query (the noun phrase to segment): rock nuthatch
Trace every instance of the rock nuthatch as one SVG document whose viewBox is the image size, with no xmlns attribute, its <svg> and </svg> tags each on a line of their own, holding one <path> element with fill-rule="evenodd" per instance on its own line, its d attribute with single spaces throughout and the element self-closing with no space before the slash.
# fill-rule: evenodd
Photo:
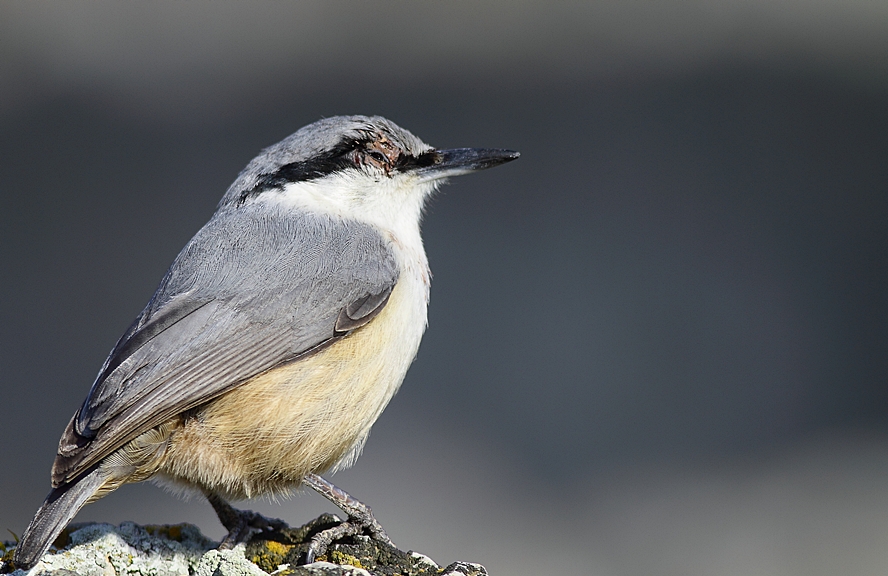
<svg viewBox="0 0 888 576">
<path fill-rule="evenodd" d="M 436 150 L 382 117 L 347 116 L 324 119 L 303 128 L 255 157 L 227 190 L 210 221 L 189 241 L 170 267 L 148 304 L 112 350 L 87 396 L 63 433 L 52 470 L 52 490 L 17 544 L 13 563 L 23 569 L 34 565 L 80 508 L 127 483 L 148 480 L 204 493 L 229 533 L 221 546 L 231 546 L 248 538 L 254 531 L 279 527 L 279 521 L 232 508 L 226 501 L 287 492 L 303 484 L 316 489 L 349 514 L 345 522 L 314 537 L 308 560 L 323 552 L 333 539 L 363 531 L 389 541 L 368 508 L 318 475 L 350 466 L 360 453 L 370 429 L 403 380 L 426 328 L 430 275 L 420 233 L 423 204 L 445 178 L 494 166 L 518 158 L 517 152 L 493 149 Z"/>
</svg>

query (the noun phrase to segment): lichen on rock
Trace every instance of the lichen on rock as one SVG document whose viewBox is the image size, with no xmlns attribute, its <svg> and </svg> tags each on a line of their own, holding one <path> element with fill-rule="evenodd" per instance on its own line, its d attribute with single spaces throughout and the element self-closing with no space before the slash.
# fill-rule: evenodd
<svg viewBox="0 0 888 576">
<path fill-rule="evenodd" d="M 108 524 L 71 524 L 54 544 L 56 549 L 45 555 L 30 571 L 14 570 L 14 576 L 269 576 L 487 576 L 486 570 L 481 565 L 458 562 L 442 568 L 426 556 L 412 552 L 404 552 L 366 536 L 357 536 L 332 543 L 326 554 L 310 565 L 303 564 L 312 535 L 339 523 L 337 516 L 325 514 L 306 525 L 258 535 L 245 545 L 240 545 L 231 550 L 217 550 L 218 543 L 207 538 L 193 525 L 140 526 L 129 522 L 123 523 L 118 527 Z M 14 543 L 4 543 L 2 552 L 4 561 L 11 559 Z"/>
<path fill-rule="evenodd" d="M 109 524 L 73 524 L 64 531 L 56 542 L 57 551 L 46 555 L 28 572 L 29 576 L 40 576 L 46 574 L 57 574 L 61 569 L 84 576 L 108 576 L 122 574 L 150 576 L 175 575 L 187 576 L 196 573 L 201 557 L 215 546 L 214 542 L 203 536 L 195 526 L 185 524 L 174 526 L 141 526 L 126 522 L 117 527 Z M 12 574 L 23 575 L 24 571 L 17 570 Z"/>
</svg>

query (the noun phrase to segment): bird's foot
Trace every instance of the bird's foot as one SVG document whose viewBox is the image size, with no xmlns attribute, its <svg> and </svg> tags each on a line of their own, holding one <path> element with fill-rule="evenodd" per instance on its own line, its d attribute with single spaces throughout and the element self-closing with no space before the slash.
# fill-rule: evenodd
<svg viewBox="0 0 888 576">
<path fill-rule="evenodd" d="M 371 537 L 390 546 L 394 547 L 392 542 L 377 521 L 371 515 L 368 520 L 351 517 L 337 525 L 317 533 L 312 538 L 306 556 L 306 564 L 313 563 L 317 558 L 326 554 L 330 545 L 335 541 L 347 537 L 369 532 Z"/>
<path fill-rule="evenodd" d="M 374 517 L 370 508 L 344 491 L 315 474 L 311 474 L 305 478 L 304 482 L 330 500 L 347 513 L 348 518 L 340 524 L 317 533 L 312 539 L 306 555 L 306 563 L 313 563 L 317 557 L 324 555 L 332 542 L 339 539 L 368 532 L 372 538 L 389 546 L 395 547 L 378 521 Z"/>
<path fill-rule="evenodd" d="M 290 527 L 281 519 L 269 518 L 252 511 L 236 509 L 215 494 L 207 494 L 207 499 L 215 510 L 220 521 L 229 532 L 219 545 L 219 549 L 230 549 L 240 543 L 248 541 L 255 534 L 260 533 L 279 532 Z"/>
</svg>

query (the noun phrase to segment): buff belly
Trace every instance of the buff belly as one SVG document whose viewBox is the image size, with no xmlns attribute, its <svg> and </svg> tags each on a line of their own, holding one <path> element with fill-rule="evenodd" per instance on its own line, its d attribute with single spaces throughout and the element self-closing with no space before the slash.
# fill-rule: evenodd
<svg viewBox="0 0 888 576">
<path fill-rule="evenodd" d="M 259 375 L 184 418 L 171 434 L 158 473 L 160 482 L 212 491 L 232 500 L 285 492 L 298 485 L 307 473 L 322 473 L 332 468 L 349 466 L 359 453 L 372 425 L 396 391 L 416 353 L 426 322 L 426 287 L 414 285 L 418 279 L 402 279 L 393 291 L 385 308 L 371 322 L 318 353 Z"/>
</svg>

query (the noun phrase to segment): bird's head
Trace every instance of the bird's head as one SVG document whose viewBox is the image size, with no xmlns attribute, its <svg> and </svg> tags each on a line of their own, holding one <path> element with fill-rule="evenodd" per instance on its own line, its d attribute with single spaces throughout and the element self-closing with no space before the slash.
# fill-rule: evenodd
<svg viewBox="0 0 888 576">
<path fill-rule="evenodd" d="M 445 178 L 498 165 L 518 158 L 518 153 L 508 150 L 473 148 L 438 150 L 426 144 L 408 131 L 379 116 L 338 116 L 321 120 L 304 127 L 280 142 L 263 150 L 241 173 L 220 202 L 220 207 L 230 207 L 263 200 L 322 211 L 339 216 L 371 222 L 387 228 L 402 219 L 418 223 L 424 202 Z"/>
</svg>

